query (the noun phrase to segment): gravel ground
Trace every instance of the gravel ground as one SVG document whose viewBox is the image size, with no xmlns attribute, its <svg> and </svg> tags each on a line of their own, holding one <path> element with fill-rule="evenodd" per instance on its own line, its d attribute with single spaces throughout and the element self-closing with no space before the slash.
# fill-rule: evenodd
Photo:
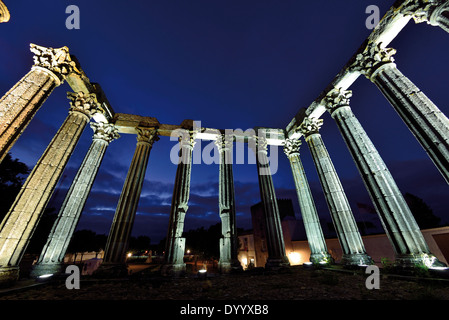
<svg viewBox="0 0 449 320">
<path fill-rule="evenodd" d="M 301 267 L 295 267 L 283 272 L 270 273 L 259 270 L 229 275 L 210 275 L 205 279 L 198 278 L 194 275 L 176 279 L 162 278 L 150 268 L 135 274 L 127 279 L 97 279 L 86 276 L 81 278 L 80 289 L 67 290 L 64 280 L 50 282 L 29 289 L 0 294 L 0 300 L 157 300 L 255 300 L 259 301 L 266 300 L 386 300 L 449 300 L 449 280 L 431 280 L 427 278 L 398 277 L 381 273 L 379 289 L 367 290 L 365 283 L 368 275 L 360 271 L 318 269 L 309 269 Z"/>
</svg>

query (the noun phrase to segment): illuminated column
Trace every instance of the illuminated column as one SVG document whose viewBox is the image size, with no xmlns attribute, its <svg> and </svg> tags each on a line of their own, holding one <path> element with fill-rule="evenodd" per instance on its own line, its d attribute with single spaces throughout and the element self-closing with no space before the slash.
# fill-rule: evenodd
<svg viewBox="0 0 449 320">
<path fill-rule="evenodd" d="M 236 221 L 234 183 L 232 161 L 233 136 L 222 135 L 217 137 L 216 144 L 220 155 L 219 174 L 219 208 L 222 225 L 222 238 L 220 238 L 220 253 L 219 268 L 222 273 L 227 273 L 236 270 L 241 270 L 242 266 L 238 260 L 238 243 Z"/>
<path fill-rule="evenodd" d="M 184 225 L 185 216 L 188 209 L 188 202 L 190 194 L 191 167 L 192 165 L 192 154 L 195 143 L 195 133 L 191 131 L 184 131 L 182 136 L 179 138 L 180 150 L 180 156 L 175 179 L 168 230 L 166 241 L 165 258 L 164 265 L 162 269 L 162 274 L 172 276 L 180 276 L 185 273 L 186 267 L 184 262 L 185 246 L 185 240 L 182 236 Z"/>
<path fill-rule="evenodd" d="M 0 23 L 7 22 L 10 20 L 10 15 L 9 11 L 6 6 L 1 0 L 0 2 Z"/>
<path fill-rule="evenodd" d="M 265 268 L 270 269 L 278 269 L 284 267 L 288 267 L 290 264 L 285 252 L 285 247 L 283 234 L 278 205 L 270 169 L 269 162 L 267 155 L 267 142 L 265 137 L 261 136 L 254 136 L 254 138 L 248 142 L 250 147 L 254 150 L 256 156 L 260 193 L 263 205 L 264 211 L 267 241 L 267 245 L 268 257 L 266 263 Z"/>
<path fill-rule="evenodd" d="M 429 1 L 417 0 L 407 0 L 402 7 L 401 12 L 404 16 L 409 16 L 411 15 L 416 23 L 426 22 L 433 26 L 438 26 L 447 32 L 449 32 L 449 1 L 445 0 L 433 0 Z"/>
<path fill-rule="evenodd" d="M 131 233 L 146 171 L 149 157 L 153 144 L 158 139 L 157 129 L 137 127 L 137 143 L 133 158 L 125 180 L 109 234 L 105 250 L 103 261 L 97 273 L 97 274 L 106 273 L 115 276 L 127 275 L 126 257 Z"/>
<path fill-rule="evenodd" d="M 0 227 L 0 282 L 6 282 L 17 279 L 19 268 L 18 266 L 35 229 L 60 177 L 85 127 L 97 107 L 96 99 L 92 96 L 87 96 L 81 92 L 77 94 L 69 93 L 71 101 L 71 108 L 68 116 L 28 177 L 17 197 Z"/>
<path fill-rule="evenodd" d="M 378 87 L 423 147 L 449 184 L 449 120 L 428 97 L 423 94 L 416 86 L 397 69 L 392 56 L 396 51 L 393 49 L 387 49 L 383 48 L 379 45 L 372 44 L 368 48 L 366 52 L 358 55 L 356 60 L 352 66 L 353 70 L 362 73 Z"/>
<path fill-rule="evenodd" d="M 117 129 L 113 124 L 109 124 L 92 122 L 90 125 L 94 132 L 92 143 L 78 171 L 63 203 L 60 211 L 42 251 L 39 257 L 37 264 L 33 266 L 32 275 L 34 277 L 46 274 L 52 274 L 60 272 L 67 249 L 79 220 L 106 150 L 110 142 L 119 137 Z"/>
<path fill-rule="evenodd" d="M 34 55 L 34 65 L 30 71 L 11 89 L 0 99 L 0 163 L 8 152 L 47 98 L 57 86 L 61 85 L 67 75 L 76 71 L 75 62 L 72 61 L 67 47 L 56 49 L 42 47 L 32 44 L 30 48 Z"/>
<path fill-rule="evenodd" d="M 309 146 L 321 183 L 324 193 L 339 240 L 343 251 L 343 255 L 341 263 L 345 265 L 360 265 L 371 264 L 372 260 L 366 253 L 365 248 L 342 185 L 321 137 L 319 130 L 322 124 L 322 120 L 313 118 L 305 118 L 299 129 L 304 136 Z"/>
<path fill-rule="evenodd" d="M 317 264 L 333 263 L 333 259 L 329 253 L 322 230 L 314 201 L 300 157 L 300 152 L 301 140 L 297 139 L 286 139 L 284 149 L 284 151 L 289 160 L 295 184 L 300 207 L 308 242 L 311 251 L 310 262 Z"/>
<path fill-rule="evenodd" d="M 377 211 L 385 231 L 389 238 L 396 255 L 396 263 L 401 266 L 413 266 L 417 264 L 428 263 L 429 259 L 433 259 L 433 266 L 443 266 L 430 252 L 425 240 L 403 196 L 378 152 L 350 108 L 348 99 L 352 96 L 352 91 L 332 90 L 322 102 L 335 120 L 355 162 Z"/>
</svg>

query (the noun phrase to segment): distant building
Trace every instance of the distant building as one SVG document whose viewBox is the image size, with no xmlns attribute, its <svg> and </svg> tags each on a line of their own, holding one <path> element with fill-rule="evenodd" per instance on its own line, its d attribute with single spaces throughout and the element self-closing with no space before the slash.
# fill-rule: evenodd
<svg viewBox="0 0 449 320">
<path fill-rule="evenodd" d="M 291 265 L 299 265 L 309 261 L 310 251 L 302 220 L 296 218 L 291 199 L 277 199 L 278 203 L 284 240 L 286 254 L 289 259 Z M 251 207 L 252 223 L 253 229 L 239 234 L 239 238 L 241 245 L 238 258 L 242 265 L 245 269 L 250 266 L 259 267 L 264 267 L 268 256 L 263 204 L 259 203 Z M 449 265 L 449 227 L 440 227 L 421 230 L 430 250 L 440 261 Z M 381 266 L 381 260 L 385 258 L 394 262 L 395 255 L 389 239 L 385 233 L 379 234 L 363 235 L 362 238 L 367 252 L 377 265 Z M 325 239 L 329 252 L 337 263 L 341 260 L 342 252 L 338 238 L 334 236 Z"/>
</svg>

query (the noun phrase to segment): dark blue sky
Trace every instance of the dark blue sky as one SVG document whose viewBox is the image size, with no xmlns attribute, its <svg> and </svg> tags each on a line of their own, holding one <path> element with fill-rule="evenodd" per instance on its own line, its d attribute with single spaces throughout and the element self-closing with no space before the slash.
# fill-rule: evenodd
<svg viewBox="0 0 449 320">
<path fill-rule="evenodd" d="M 52 47 L 68 46 L 71 54 L 76 56 L 90 80 L 100 84 L 116 112 L 156 117 L 161 123 L 179 124 L 185 119 L 198 120 L 206 127 L 244 130 L 257 126 L 285 128 L 300 108 L 308 106 L 331 81 L 371 32 L 365 27 L 366 7 L 373 4 L 378 5 L 382 16 L 394 1 L 292 1 L 239 0 L 163 1 L 118 1 L 4 0 L 11 13 L 11 21 L 0 25 L 0 93 L 5 93 L 29 70 L 33 62 L 29 43 Z M 390 169 L 402 192 L 409 192 L 423 199 L 444 222 L 449 222 L 448 203 L 448 186 L 421 147 L 377 88 L 365 78 L 360 77 L 352 87 L 353 95 L 351 102 L 354 111 Z M 398 68 L 434 101 L 444 113 L 449 114 L 447 57 L 449 53 L 449 35 L 439 28 L 411 22 L 390 45 L 398 50 L 395 56 Z M 147 235 L 157 243 L 166 233 L 176 167 L 169 159 L 170 150 L 175 143 L 163 136 L 152 148 L 133 233 Z M 89 228 L 99 233 L 108 233 L 120 193 L 135 148 L 135 136 L 122 134 L 121 138 L 110 145 L 77 229 Z M 52 94 L 10 152 L 32 168 L 67 115 L 69 104 L 65 94 L 70 88 L 66 82 Z M 186 220 L 186 229 L 218 223 L 218 165 L 193 165 L 190 205 Z M 322 135 L 358 220 L 364 217 L 356 208 L 356 202 L 371 203 L 351 157 L 333 120 L 325 114 Z M 256 168 L 254 164 L 234 165 L 238 219 L 238 227 L 250 228 L 250 206 L 260 201 Z M 56 199 L 49 204 L 57 206 L 66 192 L 90 144 L 92 130 L 87 127 L 57 188 Z M 273 177 L 278 198 L 292 198 L 298 217 L 300 213 L 288 160 L 279 148 L 279 169 Z M 302 160 L 322 219 L 329 219 L 329 214 L 308 148 L 304 143 Z M 72 3 L 80 8 L 81 26 L 80 30 L 67 30 L 65 8 Z"/>
</svg>

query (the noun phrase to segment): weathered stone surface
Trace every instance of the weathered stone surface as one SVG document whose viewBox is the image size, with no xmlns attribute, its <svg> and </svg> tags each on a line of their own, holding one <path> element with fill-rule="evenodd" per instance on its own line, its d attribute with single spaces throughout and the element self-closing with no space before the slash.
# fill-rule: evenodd
<svg viewBox="0 0 449 320">
<path fill-rule="evenodd" d="M 185 251 L 185 238 L 182 238 L 185 216 L 188 209 L 188 202 L 190 194 L 191 164 L 192 166 L 192 154 L 195 143 L 195 131 L 185 131 L 183 135 L 179 138 L 180 150 L 180 158 L 176 174 L 169 222 L 164 260 L 164 265 L 162 269 L 162 274 L 170 276 L 179 276 L 185 273 L 185 264 L 183 260 Z"/>
<path fill-rule="evenodd" d="M 222 237 L 219 244 L 220 252 L 219 268 L 222 273 L 228 273 L 237 270 L 241 270 L 242 266 L 238 260 L 238 243 L 236 221 L 234 183 L 232 160 L 233 138 L 223 135 L 215 141 L 220 154 L 219 175 L 219 212 L 222 224 Z"/>
<path fill-rule="evenodd" d="M 111 124 L 97 123 L 93 122 L 90 127 L 94 130 L 93 141 L 77 173 L 64 201 L 60 211 L 37 262 L 32 271 L 31 275 L 35 277 L 45 274 L 50 274 L 59 272 L 70 241 L 72 237 L 78 222 L 97 173 L 107 147 L 111 141 L 118 138 L 117 129 Z"/>
<path fill-rule="evenodd" d="M 310 188 L 304 170 L 300 157 L 300 151 L 301 141 L 297 139 L 286 139 L 284 151 L 289 160 L 293 176 L 304 225 L 309 245 L 311 252 L 310 261 L 315 264 L 331 263 L 334 261 L 328 251 L 323 232 L 320 224 L 318 215 Z"/>
<path fill-rule="evenodd" d="M 51 196 L 62 172 L 79 139 L 83 130 L 89 119 L 85 114 L 72 110 L 36 165 L 28 177 L 7 215 L 0 226 L 0 272 L 5 268 L 14 267 L 18 265 L 25 251 L 30 239 Z"/>
<path fill-rule="evenodd" d="M 267 246 L 268 256 L 265 267 L 267 269 L 277 269 L 287 267 L 290 265 L 285 252 L 285 247 L 278 205 L 270 169 L 269 162 L 267 156 L 267 142 L 265 137 L 261 136 L 253 136 L 254 143 L 248 145 L 255 147 L 253 149 L 256 155 L 256 160 L 258 175 L 261 200 L 262 200 L 264 210 L 267 241 Z"/>
<path fill-rule="evenodd" d="M 400 264 L 407 259 L 415 259 L 413 255 L 431 254 L 422 234 L 403 196 L 386 166 L 376 149 L 352 111 L 349 105 L 349 97 L 353 94 L 349 91 L 336 90 L 329 93 L 325 103 L 327 108 L 335 120 L 353 158 L 369 193 L 386 233 L 390 240 L 395 253 L 399 257 L 397 262 Z"/>
<path fill-rule="evenodd" d="M 108 238 L 103 259 L 103 263 L 100 267 L 99 272 L 103 272 L 107 269 L 115 269 L 114 265 L 122 269 L 125 264 L 126 254 L 138 204 L 143 183 L 148 161 L 151 149 L 154 142 L 158 139 L 156 128 L 137 128 L 137 143 L 135 151 L 122 191 Z"/>
<path fill-rule="evenodd" d="M 349 204 L 339 178 L 329 156 L 322 139 L 318 131 L 318 123 L 322 124 L 322 120 L 314 119 L 309 119 L 306 123 L 310 124 L 307 126 L 301 126 L 302 133 L 309 146 L 320 180 L 329 209 L 343 252 L 342 264 L 350 265 L 371 264 L 372 260 L 366 253 L 366 251 Z"/>
</svg>

